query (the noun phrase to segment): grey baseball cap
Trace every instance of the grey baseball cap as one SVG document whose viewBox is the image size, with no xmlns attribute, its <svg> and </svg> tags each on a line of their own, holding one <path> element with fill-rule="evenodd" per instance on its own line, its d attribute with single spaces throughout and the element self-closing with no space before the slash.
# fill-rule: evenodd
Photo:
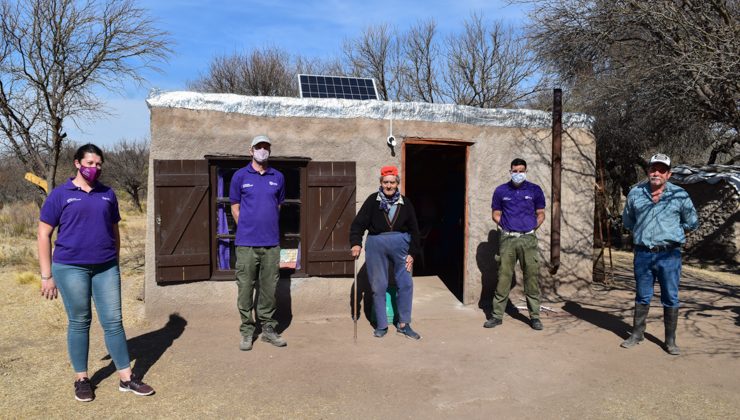
<svg viewBox="0 0 740 420">
<path fill-rule="evenodd" d="M 271 144 L 271 140 L 265 135 L 257 135 L 252 139 L 251 143 L 251 147 L 253 147 L 259 143 L 266 143 Z"/>
</svg>

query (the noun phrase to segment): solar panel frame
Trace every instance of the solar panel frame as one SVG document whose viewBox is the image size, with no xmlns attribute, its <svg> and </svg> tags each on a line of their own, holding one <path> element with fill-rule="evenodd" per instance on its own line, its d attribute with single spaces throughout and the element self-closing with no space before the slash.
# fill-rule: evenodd
<svg viewBox="0 0 740 420">
<path fill-rule="evenodd" d="M 378 96 L 374 78 L 362 78 L 342 76 L 328 76 L 320 75 L 298 74 L 299 95 L 303 98 L 332 98 L 362 100 L 372 99 L 377 100 Z"/>
</svg>

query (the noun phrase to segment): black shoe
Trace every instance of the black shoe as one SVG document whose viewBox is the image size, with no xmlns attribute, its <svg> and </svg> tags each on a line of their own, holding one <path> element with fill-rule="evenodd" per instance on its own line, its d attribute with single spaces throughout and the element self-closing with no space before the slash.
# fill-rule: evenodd
<svg viewBox="0 0 740 420">
<path fill-rule="evenodd" d="M 407 324 L 403 327 L 397 327 L 397 333 L 402 335 L 406 337 L 407 338 L 417 340 L 421 339 L 421 336 L 413 330 L 410 326 L 410 324 Z"/>
<path fill-rule="evenodd" d="M 384 329 L 375 329 L 373 333 L 374 337 L 380 338 L 384 337 L 387 333 L 388 332 L 388 328 L 387 327 Z"/>
<path fill-rule="evenodd" d="M 119 391 L 124 392 L 132 392 L 137 395 L 142 396 L 146 396 L 154 394 L 155 392 L 153 388 L 139 379 L 132 375 L 129 381 L 123 382 L 125 381 L 119 381 Z"/>
<path fill-rule="evenodd" d="M 497 326 L 502 325 L 502 320 L 497 318 L 491 318 L 484 322 L 484 328 L 493 328 Z"/>
<path fill-rule="evenodd" d="M 263 329 L 261 337 L 262 341 L 267 342 L 275 346 L 279 347 L 283 347 L 287 345 L 287 342 L 276 332 L 272 326 L 266 325 Z"/>
<path fill-rule="evenodd" d="M 535 330 L 543 330 L 543 325 L 540 319 L 531 319 L 531 328 Z"/>
<path fill-rule="evenodd" d="M 75 381 L 74 385 L 75 391 L 75 400 L 83 402 L 88 402 L 93 401 L 95 397 L 93 389 L 89 378 L 86 377 Z"/>
</svg>

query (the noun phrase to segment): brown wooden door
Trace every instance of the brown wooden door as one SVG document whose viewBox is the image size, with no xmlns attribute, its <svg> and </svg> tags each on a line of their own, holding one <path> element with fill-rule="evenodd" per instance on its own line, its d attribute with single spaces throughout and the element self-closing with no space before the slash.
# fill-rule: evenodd
<svg viewBox="0 0 740 420">
<path fill-rule="evenodd" d="M 309 162 L 306 169 L 306 183 L 307 189 L 306 204 L 302 211 L 306 211 L 306 239 L 305 264 L 306 274 L 315 276 L 336 275 L 352 276 L 354 272 L 354 264 L 350 252 L 349 229 L 355 215 L 356 175 L 355 162 Z"/>
<path fill-rule="evenodd" d="M 210 279 L 211 273 L 210 250 L 209 199 L 209 183 L 208 164 L 206 160 L 154 160 L 155 238 L 156 283 L 202 280 Z"/>
</svg>

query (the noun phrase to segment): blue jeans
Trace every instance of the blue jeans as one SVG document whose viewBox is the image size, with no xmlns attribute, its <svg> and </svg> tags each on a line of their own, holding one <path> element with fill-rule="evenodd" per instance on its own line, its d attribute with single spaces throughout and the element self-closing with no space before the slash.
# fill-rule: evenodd
<svg viewBox="0 0 740 420">
<path fill-rule="evenodd" d="M 409 233 L 392 232 L 375 235 L 368 235 L 366 243 L 366 260 L 368 276 L 373 294 L 373 305 L 377 322 L 376 328 L 383 329 L 388 327 L 386 308 L 386 291 L 389 281 L 388 275 L 390 266 L 394 274 L 397 290 L 397 304 L 400 323 L 410 323 L 413 294 L 413 286 L 412 277 L 405 267 L 410 241 Z"/>
<path fill-rule="evenodd" d="M 120 273 L 117 260 L 101 264 L 72 265 L 52 263 L 52 272 L 56 285 L 61 295 L 68 318 L 68 351 L 74 370 L 78 373 L 87 371 L 89 343 L 89 330 L 92 316 L 91 299 L 94 301 L 100 323 L 103 329 L 106 346 L 117 370 L 121 370 L 130 367 L 130 361 L 125 333 L 122 322 L 120 283 Z"/>
<path fill-rule="evenodd" d="M 649 305 L 654 292 L 654 284 L 657 279 L 660 286 L 660 292 L 661 302 L 664 307 L 679 307 L 678 293 L 682 262 L 681 251 L 679 247 L 671 250 L 659 252 L 652 252 L 636 249 L 634 253 L 634 274 L 636 282 L 636 294 L 635 303 Z"/>
</svg>

